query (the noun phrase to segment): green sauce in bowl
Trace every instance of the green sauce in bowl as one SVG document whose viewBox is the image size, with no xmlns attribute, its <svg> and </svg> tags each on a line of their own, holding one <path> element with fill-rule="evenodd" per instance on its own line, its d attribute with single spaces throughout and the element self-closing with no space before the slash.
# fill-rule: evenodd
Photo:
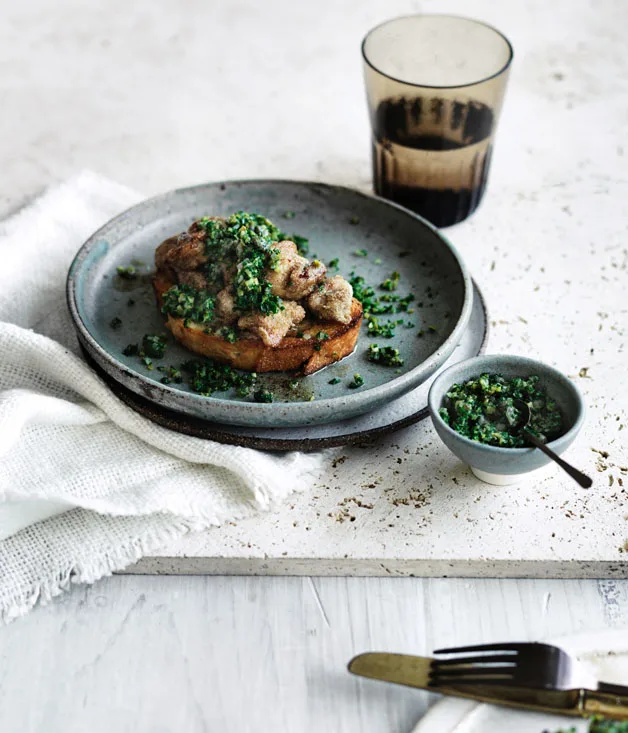
<svg viewBox="0 0 628 733">
<path fill-rule="evenodd" d="M 538 387 L 539 376 L 505 378 L 498 374 L 484 373 L 479 377 L 451 386 L 445 396 L 439 415 L 445 423 L 462 436 L 483 444 L 509 448 L 522 448 L 528 445 L 520 431 L 516 427 L 521 414 L 514 404 L 514 400 L 522 400 L 530 406 L 532 418 L 527 428 L 544 442 L 548 442 L 560 436 L 563 431 L 563 419 L 556 402 Z"/>
</svg>

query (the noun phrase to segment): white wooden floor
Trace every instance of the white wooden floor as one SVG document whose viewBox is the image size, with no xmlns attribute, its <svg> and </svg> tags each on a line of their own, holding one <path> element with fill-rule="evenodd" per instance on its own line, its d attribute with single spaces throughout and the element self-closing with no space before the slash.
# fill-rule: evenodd
<svg viewBox="0 0 628 733">
<path fill-rule="evenodd" d="M 438 645 L 496 640 L 553 637 L 581 630 L 628 626 L 628 581 L 476 580 L 392 578 L 182 577 L 116 576 L 91 587 L 82 587 L 0 631 L 0 730 L 4 733 L 255 733 L 278 731 L 306 733 L 408 733 L 429 704 L 428 696 L 409 689 L 353 678 L 344 666 L 355 653 L 371 649 L 426 653 Z"/>
</svg>

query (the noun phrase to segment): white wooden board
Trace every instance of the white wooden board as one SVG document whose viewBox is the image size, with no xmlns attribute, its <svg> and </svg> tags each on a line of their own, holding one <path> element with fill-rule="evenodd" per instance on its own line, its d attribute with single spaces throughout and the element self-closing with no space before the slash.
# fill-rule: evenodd
<svg viewBox="0 0 628 733">
<path fill-rule="evenodd" d="M 628 192 L 625 107 L 628 90 L 628 55 L 613 12 L 581 3 L 573 14 L 567 2 L 547 17 L 539 6 L 506 4 L 509 11 L 491 6 L 491 21 L 512 37 L 516 58 L 497 139 L 495 160 L 486 199 L 474 217 L 446 233 L 461 252 L 486 297 L 493 324 L 488 351 L 528 355 L 545 360 L 574 378 L 584 393 L 590 410 L 583 434 L 567 457 L 595 478 L 594 488 L 585 492 L 558 470 L 541 482 L 500 489 L 479 483 L 439 442 L 430 424 L 424 423 L 364 449 L 339 450 L 327 453 L 327 467 L 312 491 L 286 504 L 278 513 L 188 538 L 139 563 L 136 572 L 274 573 L 596 577 L 628 574 L 628 520 L 628 359 L 625 348 L 628 323 L 628 252 L 627 248 Z M 333 54 L 314 54 L 307 79 L 325 75 L 325 100 L 335 89 L 333 136 L 320 119 L 307 134 L 321 157 L 320 177 L 327 177 L 333 160 L 350 159 L 355 167 L 350 182 L 363 186 L 368 183 L 366 114 L 359 88 L 357 33 L 346 17 L 343 26 L 353 30 L 347 37 L 330 27 Z M 488 14 L 489 4 L 478 3 L 472 14 Z M 272 172 L 284 175 L 289 168 L 277 163 Z"/>
<path fill-rule="evenodd" d="M 377 2 L 315 3 L 200 3 L 193 12 L 167 1 L 162 9 L 114 1 L 104 14 L 61 1 L 51 10 L 40 0 L 12 6 L 0 59 L 11 72 L 5 95 L 0 154 L 3 163 L 2 206 L 8 208 L 49 181 L 88 166 L 150 194 L 200 180 L 268 176 L 325 180 L 368 189 L 370 185 L 369 134 L 358 44 L 366 30 L 390 15 L 416 11 L 461 13 L 484 19 L 504 31 L 515 46 L 515 60 L 501 120 L 486 200 L 472 219 L 448 231 L 485 295 L 494 322 L 488 350 L 531 355 L 549 361 L 577 380 L 589 404 L 588 424 L 567 457 L 597 479 L 592 490 L 584 492 L 558 472 L 538 484 L 498 489 L 480 483 L 439 444 L 429 424 L 421 424 L 369 448 L 331 451 L 316 487 L 283 507 L 278 513 L 191 537 L 138 564 L 136 572 L 247 572 L 607 576 L 626 573 L 623 548 L 627 540 L 628 395 L 626 377 L 628 175 L 625 150 L 628 67 L 624 31 L 628 8 L 623 2 L 494 3 L 489 0 L 405 1 L 391 6 Z M 248 109 L 268 112 L 252 115 L 242 113 L 243 99 Z M 282 38 L 269 49 L 267 38 Z"/>
</svg>

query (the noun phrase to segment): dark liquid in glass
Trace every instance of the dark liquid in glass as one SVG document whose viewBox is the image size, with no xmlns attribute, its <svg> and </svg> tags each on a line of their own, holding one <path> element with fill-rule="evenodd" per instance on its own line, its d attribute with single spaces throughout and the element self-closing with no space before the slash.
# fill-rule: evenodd
<svg viewBox="0 0 628 733">
<path fill-rule="evenodd" d="M 440 228 L 463 220 L 475 210 L 480 202 L 486 185 L 491 153 L 492 111 L 486 106 L 476 102 L 462 103 L 441 99 L 399 99 L 382 102 L 377 109 L 373 126 L 373 175 L 375 192 L 420 214 Z"/>
</svg>

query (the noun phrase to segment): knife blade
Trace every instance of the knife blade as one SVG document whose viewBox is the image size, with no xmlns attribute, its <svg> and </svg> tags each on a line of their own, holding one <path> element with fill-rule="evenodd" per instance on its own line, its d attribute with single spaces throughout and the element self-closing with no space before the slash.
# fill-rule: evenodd
<svg viewBox="0 0 628 733">
<path fill-rule="evenodd" d="M 589 717 L 595 714 L 617 719 L 628 719 L 628 697 L 583 688 L 557 691 L 509 686 L 467 685 L 459 688 L 430 685 L 429 675 L 432 658 L 381 652 L 371 652 L 358 655 L 350 661 L 348 668 L 351 673 L 364 677 L 403 685 L 441 694 L 476 700 L 481 702 L 561 715 L 577 717 Z"/>
</svg>

